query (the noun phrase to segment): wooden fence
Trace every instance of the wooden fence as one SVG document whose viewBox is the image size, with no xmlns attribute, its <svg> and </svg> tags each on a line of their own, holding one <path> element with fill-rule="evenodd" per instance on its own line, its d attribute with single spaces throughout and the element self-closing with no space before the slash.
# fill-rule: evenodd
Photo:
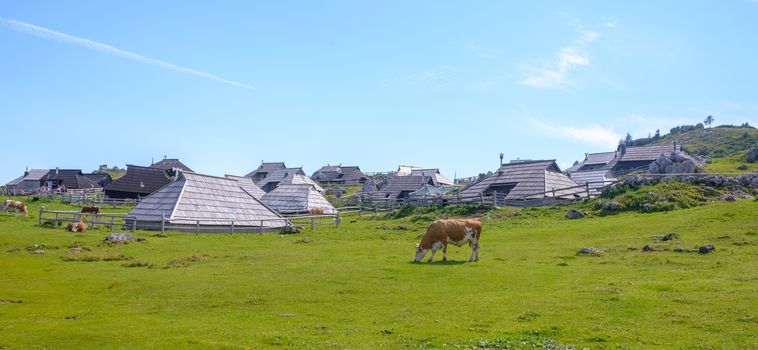
<svg viewBox="0 0 758 350">
<path fill-rule="evenodd" d="M 77 211 L 66 211 L 46 210 L 44 206 L 40 208 L 38 220 L 39 226 L 46 222 L 52 222 L 56 227 L 81 221 L 94 227 L 99 225 L 106 226 L 111 231 L 116 227 L 127 230 L 133 231 L 137 228 L 130 224 L 129 217 L 125 214 L 113 214 L 103 213 L 93 214 L 89 213 L 85 214 Z"/>
</svg>

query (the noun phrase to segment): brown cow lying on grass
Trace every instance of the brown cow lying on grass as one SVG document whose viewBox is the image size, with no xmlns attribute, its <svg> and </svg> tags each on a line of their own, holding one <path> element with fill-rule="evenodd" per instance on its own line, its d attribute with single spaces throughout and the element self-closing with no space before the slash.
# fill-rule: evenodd
<svg viewBox="0 0 758 350">
<path fill-rule="evenodd" d="M 479 261 L 479 242 L 481 230 L 481 225 L 480 221 L 476 219 L 464 220 L 454 220 L 439 220 L 435 221 L 429 226 L 425 235 L 421 240 L 420 244 L 416 244 L 416 252 L 414 261 L 419 262 L 423 259 L 427 252 L 431 249 L 432 253 L 428 261 L 432 263 L 435 251 L 443 249 L 443 261 L 448 260 L 446 255 L 448 243 L 450 243 L 460 247 L 468 242 L 472 249 L 472 253 L 469 262 Z"/>
<path fill-rule="evenodd" d="M 98 214 L 100 210 L 100 207 L 96 206 L 86 206 L 81 209 L 81 213 L 84 214 Z"/>
<path fill-rule="evenodd" d="M 322 208 L 313 208 L 309 210 L 310 215 L 323 215 L 324 213 L 324 209 Z"/>
<path fill-rule="evenodd" d="M 9 199 L 5 201 L 3 207 L 3 212 L 7 212 L 12 209 L 16 213 L 23 213 L 25 216 L 28 215 L 28 210 L 26 206 L 25 206 L 23 202 Z"/>
<path fill-rule="evenodd" d="M 80 221 L 76 223 L 69 223 L 67 226 L 66 231 L 71 232 L 84 232 L 86 229 L 86 225 L 81 221 Z"/>
</svg>

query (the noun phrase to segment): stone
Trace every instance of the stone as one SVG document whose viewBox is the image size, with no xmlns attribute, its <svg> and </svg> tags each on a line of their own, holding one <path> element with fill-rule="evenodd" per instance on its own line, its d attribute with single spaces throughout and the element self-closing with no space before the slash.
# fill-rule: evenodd
<svg viewBox="0 0 758 350">
<path fill-rule="evenodd" d="M 572 209 L 567 212 L 566 217 L 568 219 L 577 219 L 583 217 L 582 213 L 576 210 Z"/>
<path fill-rule="evenodd" d="M 34 254 L 44 254 L 46 251 L 43 249 L 38 249 L 31 252 Z"/>
<path fill-rule="evenodd" d="M 653 251 L 653 248 L 649 245 L 645 245 L 642 249 L 642 251 L 647 252 Z"/>
<path fill-rule="evenodd" d="M 669 232 L 661 237 L 660 240 L 663 241 L 668 241 L 676 239 L 680 239 L 680 237 L 679 233 L 675 232 Z"/>
<path fill-rule="evenodd" d="M 698 253 L 703 254 L 707 254 L 715 250 L 715 247 L 712 245 L 706 245 L 699 247 L 698 252 Z"/>
<path fill-rule="evenodd" d="M 755 146 L 748 150 L 747 157 L 747 162 L 753 163 L 758 162 L 758 145 Z"/>
<path fill-rule="evenodd" d="M 616 211 L 621 209 L 621 205 L 619 203 L 611 201 L 611 202 L 606 203 L 603 207 L 604 210 L 612 211 Z"/>
<path fill-rule="evenodd" d="M 581 248 L 578 253 L 581 254 L 586 255 L 595 253 L 600 251 L 599 249 L 591 247 L 584 247 L 586 248 Z"/>
<path fill-rule="evenodd" d="M 742 164 L 736 168 L 739 170 L 748 170 L 749 167 L 745 164 Z"/>
<path fill-rule="evenodd" d="M 104 241 L 117 242 L 123 242 L 133 240 L 133 236 L 131 234 L 127 233 L 112 233 L 107 236 L 104 240 Z"/>
<path fill-rule="evenodd" d="M 147 240 L 144 238 L 137 238 L 136 240 L 139 242 L 143 242 Z"/>
<path fill-rule="evenodd" d="M 736 198 L 734 196 L 728 195 L 723 198 L 724 201 L 732 202 L 736 201 Z"/>
<path fill-rule="evenodd" d="M 680 247 L 676 247 L 678 248 L 674 248 L 673 251 L 676 252 L 685 252 L 685 249 L 684 249 Z"/>
</svg>

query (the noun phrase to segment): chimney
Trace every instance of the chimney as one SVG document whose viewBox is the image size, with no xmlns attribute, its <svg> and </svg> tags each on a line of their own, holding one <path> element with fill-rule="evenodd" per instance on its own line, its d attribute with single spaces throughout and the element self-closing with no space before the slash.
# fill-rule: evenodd
<svg viewBox="0 0 758 350">
<path fill-rule="evenodd" d="M 499 155 L 500 163 L 501 168 L 503 164 L 503 159 L 504 155 L 505 154 L 501 153 Z"/>
<path fill-rule="evenodd" d="M 59 171 L 59 169 L 60 168 L 56 167 L 55 172 L 56 175 L 58 175 Z"/>
</svg>

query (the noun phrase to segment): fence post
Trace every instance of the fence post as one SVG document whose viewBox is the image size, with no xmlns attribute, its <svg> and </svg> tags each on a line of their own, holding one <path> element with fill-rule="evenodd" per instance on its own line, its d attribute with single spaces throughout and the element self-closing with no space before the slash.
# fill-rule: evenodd
<svg viewBox="0 0 758 350">
<path fill-rule="evenodd" d="M 587 198 L 591 197 L 590 196 L 589 183 L 590 182 L 585 183 L 585 187 L 586 193 Z"/>
<path fill-rule="evenodd" d="M 335 222 L 336 220 L 335 227 L 338 228 L 339 228 L 339 225 L 341 220 L 339 212 L 336 213 Z"/>
<path fill-rule="evenodd" d="M 555 189 L 556 188 L 552 187 L 552 196 L 553 198 L 557 197 L 555 195 Z"/>
<path fill-rule="evenodd" d="M 263 220 L 260 220 L 259 233 L 260 234 L 264 233 L 263 232 Z"/>
<path fill-rule="evenodd" d="M 43 212 L 44 212 L 45 207 L 43 206 L 40 207 L 39 216 L 39 225 L 42 225 Z"/>
<path fill-rule="evenodd" d="M 484 204 L 484 193 L 482 192 L 480 192 L 480 206 L 483 206 Z"/>
<path fill-rule="evenodd" d="M 136 231 L 136 227 L 137 221 L 136 216 L 132 221 L 132 230 L 131 230 L 132 232 Z"/>
<path fill-rule="evenodd" d="M 165 213 L 162 213 L 161 228 L 161 235 L 164 235 L 165 229 Z"/>
<path fill-rule="evenodd" d="M 115 224 L 115 217 L 113 216 L 111 216 L 111 222 L 109 227 L 109 231 L 113 232 L 113 227 Z"/>
<path fill-rule="evenodd" d="M 231 233 L 234 234 L 234 228 L 235 230 L 234 224 L 234 220 L 232 220 L 231 223 Z"/>
<path fill-rule="evenodd" d="M 198 219 L 196 222 L 196 234 L 198 234 L 199 236 L 200 230 L 200 222 Z"/>
<path fill-rule="evenodd" d="M 310 223 L 311 233 L 314 229 L 315 224 L 314 221 L 315 221 L 314 217 L 311 216 L 310 219 Z"/>
<path fill-rule="evenodd" d="M 493 204 L 495 208 L 498 208 L 498 193 L 499 192 L 495 191 L 493 193 Z"/>
</svg>

